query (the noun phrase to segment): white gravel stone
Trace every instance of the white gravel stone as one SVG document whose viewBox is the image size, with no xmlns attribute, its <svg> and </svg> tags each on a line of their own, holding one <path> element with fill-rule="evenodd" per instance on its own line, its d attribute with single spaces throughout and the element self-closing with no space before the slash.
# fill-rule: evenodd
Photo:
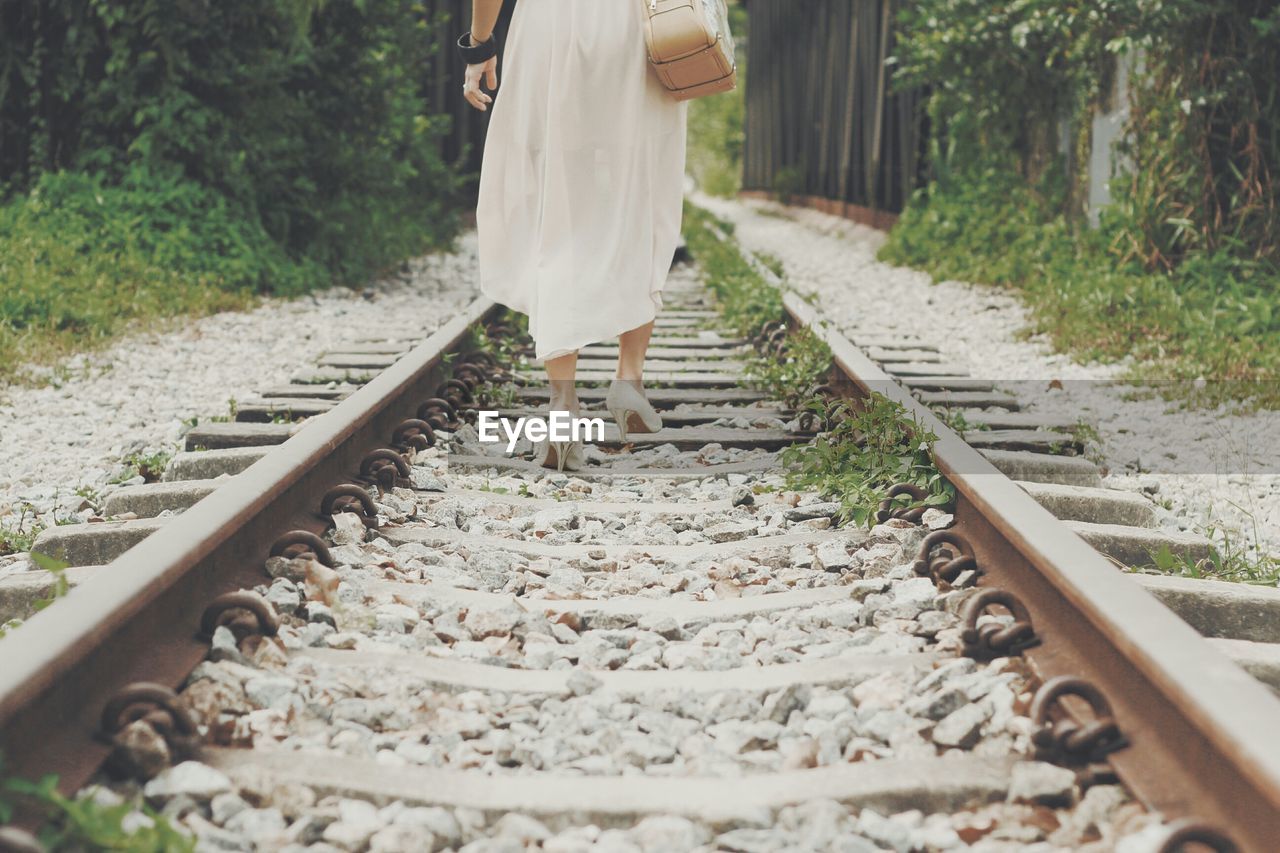
<svg viewBox="0 0 1280 853">
<path fill-rule="evenodd" d="M 143 794 L 150 800 L 164 802 L 174 797 L 185 795 L 200 801 L 212 800 L 216 795 L 232 792 L 232 784 L 226 775 L 215 769 L 197 761 L 186 761 L 162 772 L 146 784 Z"/>
<path fill-rule="evenodd" d="M 817 548 L 814 557 L 815 565 L 827 571 L 835 572 L 850 568 L 853 562 L 848 546 L 844 541 L 825 541 Z"/>
<path fill-rule="evenodd" d="M 368 531 L 360 517 L 354 513 L 348 512 L 342 512 L 332 516 L 334 527 L 332 534 L 332 539 L 335 545 L 347 545 L 356 544 L 364 541 Z"/>
<path fill-rule="evenodd" d="M 409 773 L 425 768 L 535 780 L 534 774 L 716 779 L 897 759 L 932 759 L 959 748 L 995 758 L 1026 754 L 1029 723 L 1019 699 L 1030 690 L 1019 667 L 926 656 L 868 677 L 852 659 L 954 649 L 957 620 L 929 582 L 912 574 L 909 553 L 926 528 L 893 521 L 868 532 L 843 529 L 831 544 L 771 545 L 768 537 L 828 529 L 833 508 L 810 495 L 788 494 L 776 469 L 680 483 L 616 476 L 596 480 L 469 468 L 450 471 L 448 444 L 416 454 L 413 468 L 429 472 L 446 492 L 395 491 L 378 497 L 383 513 L 403 519 L 375 534 L 353 527 L 335 549 L 337 593 L 282 613 L 280 640 L 291 651 L 310 645 L 356 650 L 356 654 L 272 654 L 265 645 L 248 657 L 201 663 L 183 694 L 202 723 L 241 746 L 363 761 Z M 163 807 L 201 837 L 201 849 L 528 851 L 846 851 L 952 849 L 963 834 L 1027 847 L 1048 840 L 1046 806 L 1012 802 L 981 806 L 979 814 L 876 813 L 822 800 L 753 813 L 728 826 L 668 815 L 588 826 L 567 802 L 563 814 L 495 813 L 366 802 L 295 784 L 293 792 L 260 791 L 254 780 L 244 792 L 219 792 L 208 807 L 188 793 L 170 797 Z M 491 677 L 541 683 L 541 675 L 497 672 L 499 666 L 567 675 L 565 689 L 523 694 L 493 689 L 464 689 L 429 674 L 434 657 L 489 668 Z M 1077 821 L 1058 811 L 1052 843 L 1071 850 L 1088 834 L 1112 840 L 1111 817 L 1133 807 L 1122 797 L 1116 802 L 1095 797 Z M 625 687 L 629 671 L 667 668 L 710 673 L 738 669 L 739 689 L 715 689 L 710 674 L 690 690 L 676 677 L 641 691 Z M 736 606 L 732 600 L 813 589 L 820 601 L 768 612 L 714 617 L 691 602 Z M 769 689 L 753 686 L 755 668 L 832 662 L 837 680 Z M 650 461 L 678 468 L 737 458 L 722 446 L 687 452 L 668 446 L 648 451 Z M 621 594 L 679 607 L 640 618 L 627 608 L 563 609 L 564 599 L 610 600 Z M 702 548 L 680 556 L 654 556 L 647 545 L 731 543 L 758 536 L 738 548 Z M 631 512 L 625 506 L 644 500 L 695 506 L 686 512 Z M 417 526 L 428 544 L 393 546 L 383 539 Z M 271 589 L 279 597 L 298 588 L 279 564 Z M 532 544 L 583 546 L 529 557 Z M 1052 787 L 1027 780 L 1030 795 L 1052 799 Z M 754 500 L 732 505 L 745 488 Z M 523 497 L 566 502 L 527 504 Z M 975 834 L 965 820 L 988 826 Z M 480 488 L 494 497 L 466 496 Z"/>
<path fill-rule="evenodd" d="M 945 717 L 935 726 L 932 736 L 933 741 L 941 746 L 968 749 L 977 742 L 982 726 L 989 716 L 989 712 L 983 705 L 975 703 L 963 706 Z"/>
<path fill-rule="evenodd" d="M 1074 798 L 1076 779 L 1074 771 L 1043 762 L 1023 762 L 1014 766 L 1008 796 L 1009 801 L 1057 806 L 1069 804 Z"/>
<path fill-rule="evenodd" d="M 1104 468 L 1106 486 L 1149 492 L 1168 504 L 1170 526 L 1211 534 L 1224 549 L 1229 546 L 1249 560 L 1280 556 L 1280 412 L 1216 408 L 1191 411 L 1114 380 L 1125 371 L 1127 364 L 1081 363 L 1055 350 L 1045 335 L 1027 335 L 1031 315 L 1014 290 L 950 281 L 934 283 L 925 272 L 883 264 L 875 258 L 885 234 L 814 210 L 781 207 L 770 203 L 719 199 L 698 195 L 697 202 L 735 224 L 734 237 L 754 251 L 768 253 L 783 263 L 789 285 L 820 300 L 825 315 L 847 332 L 873 337 L 913 337 L 940 347 L 944 363 L 967 366 L 976 378 L 999 380 L 1016 395 L 1035 402 L 1030 412 L 1084 420 L 1097 428 L 1102 445 L 1089 453 Z"/>
<path fill-rule="evenodd" d="M 385 332 L 388 317 L 413 318 L 423 338 L 475 298 L 475 238 L 469 234 L 460 240 L 458 250 L 413 261 L 405 272 L 362 290 L 334 288 L 293 300 L 268 299 L 255 310 L 176 320 L 161 330 L 132 335 L 104 350 L 72 358 L 56 369 L 32 371 L 48 381 L 41 387 L 0 387 L 0 523 L 8 527 L 66 519 L 105 496 L 123 472 L 122 461 L 127 455 L 176 451 L 189 422 L 227 415 L 229 399 L 243 400 L 257 389 L 288 380 L 291 374 L 312 366 L 325 351 L 339 351 L 357 338 Z M 98 496 L 87 502 L 77 491 Z"/>
<path fill-rule="evenodd" d="M 245 696 L 259 708 L 277 707 L 280 703 L 284 708 L 288 708 L 288 702 L 297 688 L 297 684 L 294 679 L 281 675 L 265 675 L 247 680 L 244 686 Z"/>
</svg>

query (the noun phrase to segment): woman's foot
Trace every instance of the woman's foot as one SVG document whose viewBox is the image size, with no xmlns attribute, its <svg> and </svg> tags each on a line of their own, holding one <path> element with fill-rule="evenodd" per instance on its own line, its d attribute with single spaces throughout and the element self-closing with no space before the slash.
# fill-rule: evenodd
<svg viewBox="0 0 1280 853">
<path fill-rule="evenodd" d="M 559 471 L 579 471 L 586 467 L 584 445 L 582 441 L 553 441 L 549 440 L 543 443 L 542 455 L 539 463 L 542 467 Z"/>
<path fill-rule="evenodd" d="M 630 433 L 639 433 L 644 434 L 657 432 L 663 428 L 663 420 L 645 397 L 641 381 L 616 379 L 612 383 L 606 399 L 606 407 L 614 419 L 618 427 L 622 442 L 626 442 Z"/>
<path fill-rule="evenodd" d="M 565 441 L 555 441 L 548 439 L 543 444 L 539 463 L 542 467 L 559 471 L 579 471 L 586 466 L 583 442 L 579 440 Z M 567 412 L 572 420 L 579 417 L 579 402 L 577 397 L 575 383 L 571 380 L 551 380 L 548 425 L 551 421 L 550 415 L 557 412 Z"/>
</svg>

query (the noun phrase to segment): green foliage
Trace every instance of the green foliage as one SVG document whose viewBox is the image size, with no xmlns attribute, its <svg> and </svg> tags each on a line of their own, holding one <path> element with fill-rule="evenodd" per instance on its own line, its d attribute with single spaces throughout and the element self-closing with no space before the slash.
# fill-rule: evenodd
<svg viewBox="0 0 1280 853">
<path fill-rule="evenodd" d="M 132 172 L 119 185 L 107 186 L 101 179 L 70 173 L 42 175 L 30 192 L 0 208 L 0 334 L 0 376 L 11 375 L 26 359 L 63 354 L 79 344 L 100 342 L 140 319 L 216 311 L 248 305 L 255 293 L 275 287 L 288 293 L 303 290 L 319 271 L 292 262 L 258 225 L 232 212 L 224 198 L 185 179 Z"/>
<path fill-rule="evenodd" d="M 924 0 L 902 6 L 897 61 L 899 85 L 930 87 L 929 111 L 934 134 L 930 162 L 941 185 L 974 166 L 1014 171 L 1033 185 L 1057 165 L 1075 166 L 1087 151 L 1088 124 L 1094 111 L 1111 97 L 1116 55 L 1142 56 L 1132 84 L 1131 122 L 1120 153 L 1129 163 L 1130 181 L 1117 181 L 1120 240 L 1115 247 L 1122 260 L 1138 260 L 1149 269 L 1169 269 L 1190 251 L 1224 249 L 1246 258 L 1280 260 L 1276 234 L 1280 224 L 1280 127 L 1280 8 L 1268 0 L 1014 0 Z M 1065 159 L 1060 153 L 1061 121 L 1068 117 L 1081 138 Z M 1060 197 L 1060 212 L 1078 215 L 1078 191 Z"/>
<path fill-rule="evenodd" d="M 528 316 L 508 309 L 504 309 L 497 321 L 515 330 L 515 335 L 497 337 L 491 336 L 485 326 L 478 322 L 472 325 L 469 330 L 471 348 L 487 353 L 501 365 L 511 366 L 523 363 L 529 351 L 529 339 L 527 334 Z"/>
<path fill-rule="evenodd" d="M 787 335 L 781 354 L 762 354 L 752 359 L 748 366 L 747 374 L 752 384 L 766 392 L 771 398 L 796 406 L 812 397 L 817 387 L 825 383 L 832 366 L 832 354 L 830 348 L 809 329 L 805 328 Z"/>
<path fill-rule="evenodd" d="M 744 336 L 754 336 L 767 324 L 781 320 L 785 317 L 781 292 L 766 281 L 759 271 L 744 258 L 733 241 L 727 238 L 733 233 L 729 224 L 719 221 L 710 212 L 686 202 L 684 216 L 684 237 L 691 253 L 697 260 L 707 285 L 716 298 L 720 312 L 731 327 Z"/>
<path fill-rule="evenodd" d="M 1132 377 L 1186 381 L 1160 386 L 1166 393 L 1197 397 L 1205 402 L 1249 398 L 1266 405 L 1280 404 L 1280 389 L 1274 381 L 1280 366 L 1280 313 L 1272 309 L 1280 272 L 1259 262 L 1243 261 L 1221 250 L 1190 256 L 1172 272 L 1148 271 L 1135 262 L 1123 262 L 1110 251 L 1111 232 L 1107 219 L 1097 231 L 1080 228 L 1052 210 L 1053 202 L 1004 173 L 991 171 L 944 189 L 938 188 L 905 211 L 880 254 L 881 260 L 923 268 L 937 280 L 958 279 L 1019 288 L 1032 310 L 1033 331 L 1048 333 L 1060 346 L 1088 358 L 1133 359 Z M 1201 386 L 1191 382 L 1201 378 L 1220 380 Z"/>
<path fill-rule="evenodd" d="M 744 143 L 746 59 L 744 51 L 739 51 L 738 60 L 739 86 L 735 91 L 694 100 L 689 104 L 688 123 L 689 128 L 687 169 L 704 192 L 716 196 L 733 197 L 741 190 Z M 743 44 L 747 36 L 747 11 L 737 2 L 730 5 L 730 24 L 738 41 Z"/>
<path fill-rule="evenodd" d="M 58 599 L 67 595 L 70 590 L 70 584 L 65 572 L 70 564 L 66 561 L 33 551 L 29 555 L 39 568 L 54 575 L 54 585 L 49 596 L 35 601 L 33 606 L 35 611 L 43 610 L 52 604 Z"/>
<path fill-rule="evenodd" d="M 1248 523 L 1225 523 L 1213 505 L 1208 508 L 1206 522 L 1197 526 L 1196 531 L 1214 543 L 1207 558 L 1195 561 L 1164 546 L 1148 555 L 1151 563 L 1159 572 L 1193 578 L 1209 578 L 1224 581 L 1262 585 L 1273 588 L 1280 584 L 1280 556 L 1270 552 L 1256 513 L 1249 507 L 1228 500 L 1232 517 L 1246 519 Z M 1162 504 L 1168 509 L 1172 509 L 1172 504 L 1166 501 Z"/>
<path fill-rule="evenodd" d="M 437 155 L 434 141 L 442 125 L 425 115 L 422 70 L 433 46 L 434 30 L 422 0 L 280 0 L 197 3 L 19 0 L 6 6 L 0 58 L 0 108 L 3 158 L 0 173 L 23 188 L 44 172 L 69 169 L 103 172 L 114 179 L 138 165 L 151 172 L 175 165 L 199 185 L 214 189 L 254 217 L 294 256 L 313 258 L 344 275 L 362 275 L 422 245 L 424 235 L 450 200 L 455 183 Z"/>
<path fill-rule="evenodd" d="M 941 422 L 954 431 L 958 433 L 963 437 L 966 433 L 985 431 L 989 430 L 989 426 L 984 423 L 972 423 L 968 421 L 963 409 L 946 407 L 948 408 L 935 408 L 934 412 Z"/>
<path fill-rule="evenodd" d="M 436 25 L 424 0 L 232 0 L 216 3 L 87 0 L 13 0 L 0 8 L 0 199 L 0 277 L 6 282 L 0 309 L 0 357 L 10 362 L 114 334 L 129 320 L 242 306 L 255 293 L 293 294 L 332 283 L 356 281 L 452 238 L 459 178 L 437 153 L 447 119 L 427 115 L 424 69 L 434 47 Z"/>
<path fill-rule="evenodd" d="M 57 790 L 57 776 L 48 775 L 36 782 L 12 778 L 0 778 L 0 824 L 9 822 L 20 803 L 44 816 L 45 822 L 38 836 L 44 848 L 50 851 L 129 851 L 133 853 L 183 853 L 196 849 L 194 840 L 179 830 L 167 819 L 146 806 L 126 802 L 115 805 L 103 805 L 89 797 L 74 799 L 66 797 Z"/>
<path fill-rule="evenodd" d="M 787 467 L 788 489 L 815 489 L 825 496 L 841 503 L 842 519 L 864 527 L 872 521 L 879 504 L 891 486 L 900 483 L 911 483 L 925 488 L 929 494 L 926 505 L 943 506 L 954 501 L 954 490 L 932 463 L 931 449 L 937 437 L 909 416 L 903 406 L 874 393 L 871 398 L 865 401 L 812 399 L 804 407 L 829 427 L 810 443 L 789 448 L 782 453 L 782 460 Z"/>
<path fill-rule="evenodd" d="M 20 510 L 16 522 L 7 521 L 0 525 L 0 556 L 29 551 L 36 538 L 44 529 L 32 504 L 21 501 L 19 505 Z"/>
<path fill-rule="evenodd" d="M 1135 357 L 1142 375 L 1177 379 L 1214 378 L 1241 382 L 1217 388 L 1210 398 L 1257 396 L 1274 403 L 1280 395 L 1272 386 L 1280 356 L 1280 320 L 1273 309 L 1280 273 L 1280 81 L 1280 7 L 1266 0 L 1001 0 L 925 0 L 902 7 L 897 53 L 898 85 L 929 87 L 931 183 L 913 199 L 881 257 L 922 267 L 936 276 L 1016 286 L 1027 291 L 1039 330 L 1050 333 L 1061 346 L 1092 357 Z M 1083 227 L 1084 170 L 1092 118 L 1112 97 L 1117 55 L 1140 56 L 1130 82 L 1129 124 L 1114 155 L 1122 166 L 1098 230 Z M 1063 119 L 1074 137 L 1063 152 Z"/>
<path fill-rule="evenodd" d="M 134 453 L 127 456 L 122 460 L 125 467 L 123 473 L 113 482 L 124 482 L 140 475 L 148 483 L 157 482 L 165 471 L 172 456 L 172 452 L 164 451 L 158 451 L 150 454 Z"/>
<path fill-rule="evenodd" d="M 787 335 L 781 357 L 763 354 L 752 360 L 748 371 L 755 385 L 826 426 L 813 442 L 788 448 L 780 457 L 787 469 L 788 488 L 813 489 L 842 503 L 841 521 L 867 525 L 890 486 L 905 482 L 924 486 L 930 493 L 928 504 L 936 507 L 950 502 L 955 493 L 931 461 L 930 448 L 937 437 L 908 417 L 905 409 L 877 394 L 862 402 L 844 399 L 832 401 L 813 393 L 830 372 L 833 356 L 828 346 L 809 328 Z M 784 318 L 781 289 L 768 281 L 762 269 L 780 277 L 781 265 L 752 264 L 728 234 L 732 230 L 704 210 L 688 203 L 685 212 L 686 239 L 722 314 L 738 332 L 749 336 Z"/>
</svg>

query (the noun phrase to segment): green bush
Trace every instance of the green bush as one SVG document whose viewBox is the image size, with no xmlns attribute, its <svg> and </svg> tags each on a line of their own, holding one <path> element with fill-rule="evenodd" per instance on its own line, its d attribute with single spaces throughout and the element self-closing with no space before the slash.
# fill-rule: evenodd
<svg viewBox="0 0 1280 853">
<path fill-rule="evenodd" d="M 437 153 L 448 119 L 427 115 L 425 76 L 438 25 L 426 0 L 175 0 L 13 0 L 0 5 L 0 354 L 5 361 L 65 351 L 78 341 L 108 336 L 132 319 L 238 306 L 254 293 L 292 294 L 338 282 L 355 282 L 452 239 L 461 178 Z"/>
<path fill-rule="evenodd" d="M 1280 8 L 1271 0 L 1005 0 L 922 0 L 902 6 L 895 62 L 897 85 L 930 87 L 928 107 L 934 134 L 930 164 L 940 184 L 976 165 L 1013 171 L 1033 186 L 1056 167 L 1067 166 L 1075 177 L 1060 201 L 1067 216 L 1080 215 L 1080 164 L 1088 154 L 1090 119 L 1110 96 L 1118 54 L 1135 58 L 1130 95 L 1131 119 L 1119 152 L 1130 162 L 1129 179 L 1114 182 L 1128 240 L 1117 248 L 1125 259 L 1137 259 L 1149 268 L 1171 268 L 1189 251 L 1224 249 L 1258 259 L 1280 260 L 1280 91 Z M 1060 150 L 1064 118 L 1075 136 L 1065 157 Z"/>
<path fill-rule="evenodd" d="M 216 192 L 173 175 L 163 178 L 145 172 L 129 173 L 118 185 L 78 173 L 49 174 L 39 178 L 31 191 L 0 208 L 0 358 L 0 376 L 12 377 L 22 361 L 58 356 L 84 344 L 103 340 L 141 319 L 246 307 L 259 292 L 298 293 L 327 277 L 316 263 L 292 261 L 253 218 L 244 216 Z"/>
<path fill-rule="evenodd" d="M 448 217 L 441 217 L 458 184 L 435 152 L 441 122 L 425 115 L 424 70 L 435 39 L 425 3 L 418 0 L 231 0 L 215 3 L 94 0 L 16 0 L 5 5 L 0 37 L 0 178 L 21 189 L 31 186 L 42 173 L 66 169 L 100 173 L 112 181 L 139 167 L 164 172 L 173 165 L 198 184 L 222 193 L 239 209 L 256 216 L 268 233 L 295 257 L 312 257 L 340 274 L 357 277 L 428 244 L 427 236 L 448 236 Z"/>
<path fill-rule="evenodd" d="M 1272 308 L 1279 275 L 1265 263 L 1247 261 L 1224 250 L 1191 254 L 1173 271 L 1148 270 L 1138 261 L 1123 261 L 1112 249 L 1118 230 L 1107 216 L 1098 230 L 1088 229 L 1056 212 L 1060 201 L 1039 194 L 1005 173 L 993 172 L 951 182 L 945 190 L 935 185 L 928 196 L 907 208 L 880 254 L 881 260 L 925 269 L 936 279 L 977 281 L 1020 289 L 1032 310 L 1033 330 L 1049 334 L 1061 346 L 1087 358 L 1133 359 L 1133 378 L 1169 380 L 1218 380 L 1204 386 L 1182 383 L 1160 387 L 1174 396 L 1200 396 L 1204 402 L 1251 398 L 1262 405 L 1280 405 L 1280 390 L 1275 381 L 1280 364 L 1280 313 Z"/>
<path fill-rule="evenodd" d="M 1280 401 L 1274 382 L 1280 359 L 1280 324 L 1272 307 L 1280 280 L 1280 76 L 1280 8 L 1265 0 L 1122 0 L 1092 3 L 1057 0 L 923 0 L 902 7 L 897 49 L 898 85 L 929 87 L 931 182 L 914 199 L 894 230 L 881 258 L 925 268 L 935 276 L 1015 286 L 1027 291 L 1039 330 L 1049 332 L 1062 347 L 1109 358 L 1135 357 L 1138 376 L 1242 381 L 1210 389 L 1214 395 Z M 1131 81 L 1128 126 L 1115 154 L 1125 164 L 1096 230 L 1085 224 L 1085 171 L 1092 118 L 1110 97 L 1117 53 L 1142 56 Z M 1061 144 L 1064 119 L 1071 130 L 1065 152 Z"/>
</svg>

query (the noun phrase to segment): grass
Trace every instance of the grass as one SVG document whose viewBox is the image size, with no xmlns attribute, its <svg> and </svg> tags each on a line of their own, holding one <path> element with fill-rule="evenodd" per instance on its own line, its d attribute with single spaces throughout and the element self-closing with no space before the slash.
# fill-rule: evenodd
<svg viewBox="0 0 1280 853">
<path fill-rule="evenodd" d="M 930 450 L 937 437 L 909 416 L 903 406 L 874 393 L 870 399 L 860 401 L 811 399 L 807 406 L 828 428 L 808 444 L 794 446 L 782 452 L 782 461 L 787 467 L 787 484 L 790 489 L 812 489 L 841 503 L 841 519 L 862 526 L 869 525 L 880 502 L 893 484 L 905 483 L 921 486 L 930 494 L 925 505 L 942 507 L 954 501 L 954 490 L 933 464 Z"/>
<path fill-rule="evenodd" d="M 1230 526 L 1214 520 L 1198 528 L 1197 532 L 1215 543 L 1208 557 L 1197 562 L 1172 552 L 1166 547 L 1150 555 L 1151 563 L 1163 573 L 1192 578 L 1201 578 L 1274 587 L 1280 585 L 1280 556 L 1266 554 L 1258 522 L 1254 514 L 1236 503 L 1230 505 L 1250 521 L 1250 530 L 1238 532 Z"/>
<path fill-rule="evenodd" d="M 26 363 L 51 364 L 70 354 L 92 350 L 137 327 L 182 316 L 193 316 L 252 306 L 262 293 L 297 294 L 329 280 L 315 265 L 291 261 L 263 231 L 214 193 L 178 179 L 135 174 L 112 186 L 84 174 L 46 174 L 29 194 L 12 197 L 0 207 L 0 381 L 31 380 L 37 375 L 23 369 Z"/>
<path fill-rule="evenodd" d="M 133 853 L 186 853 L 195 849 L 195 841 L 175 827 L 170 821 L 145 805 L 128 802 L 104 805 L 91 797 L 68 798 L 57 791 L 57 776 L 49 775 L 36 782 L 12 778 L 0 778 L 0 824 L 8 823 L 21 803 L 46 818 L 38 837 L 45 850 L 52 851 L 129 851 Z"/>
<path fill-rule="evenodd" d="M 1226 249 L 1189 255 L 1172 271 L 1151 271 L 1121 257 L 1117 241 L 1122 230 L 1109 228 L 1105 217 L 1097 230 L 1075 226 L 1053 212 L 1056 203 L 1020 183 L 990 173 L 955 182 L 954 188 L 918 196 L 904 213 L 879 255 L 882 261 L 924 269 L 936 280 L 956 279 L 1019 290 L 1033 314 L 1032 332 L 1047 334 L 1058 348 L 1085 360 L 1130 361 L 1130 380 L 1173 380 L 1156 386 L 1163 395 L 1202 406 L 1234 401 L 1270 408 L 1280 406 L 1280 313 L 1274 307 L 1280 271 L 1263 262 L 1243 261 Z"/>
<path fill-rule="evenodd" d="M 0 557 L 29 551 L 32 545 L 44 528 L 40 522 L 33 506 L 27 503 L 21 503 L 21 510 L 15 522 L 8 522 L 0 523 Z"/>
<path fill-rule="evenodd" d="M 789 489 L 813 490 L 841 504 L 840 522 L 868 526 L 889 488 L 903 482 L 921 486 L 929 493 L 928 505 L 939 506 L 952 502 L 955 492 L 932 463 L 931 448 L 937 437 L 907 415 L 905 408 L 877 394 L 865 400 L 828 400 L 816 394 L 816 388 L 826 381 L 832 366 L 831 350 L 808 328 L 787 335 L 782 358 L 763 353 L 749 363 L 749 376 L 753 384 L 774 399 L 784 400 L 799 411 L 811 413 L 825 428 L 811 443 L 791 447 L 781 454 Z M 732 229 L 695 205 L 687 205 L 685 218 L 686 240 L 726 321 L 741 334 L 749 336 L 785 317 L 781 292 L 739 250 L 730 234 Z M 776 262 L 765 266 L 781 279 L 783 270 Z"/>
<path fill-rule="evenodd" d="M 766 353 L 757 355 L 748 363 L 747 376 L 754 386 L 764 391 L 772 398 L 780 400 L 793 407 L 799 407 L 814 397 L 816 389 L 825 383 L 832 366 L 831 349 L 808 328 L 803 328 L 786 336 L 783 353 L 776 355 Z"/>
<path fill-rule="evenodd" d="M 685 203 L 684 234 L 688 248 L 700 267 L 705 281 L 715 297 L 723 319 L 738 333 L 747 337 L 755 336 L 766 324 L 778 322 L 785 317 L 781 291 L 767 283 L 764 278 L 743 256 L 731 238 L 733 229 L 731 224 L 719 219 L 709 212 L 691 203 Z"/>
<path fill-rule="evenodd" d="M 111 482 L 121 483 L 132 479 L 141 475 L 146 483 L 154 483 L 160 479 L 173 455 L 170 451 L 159 451 L 152 453 L 135 453 L 127 455 L 122 461 L 124 466 L 123 472 Z"/>
</svg>

